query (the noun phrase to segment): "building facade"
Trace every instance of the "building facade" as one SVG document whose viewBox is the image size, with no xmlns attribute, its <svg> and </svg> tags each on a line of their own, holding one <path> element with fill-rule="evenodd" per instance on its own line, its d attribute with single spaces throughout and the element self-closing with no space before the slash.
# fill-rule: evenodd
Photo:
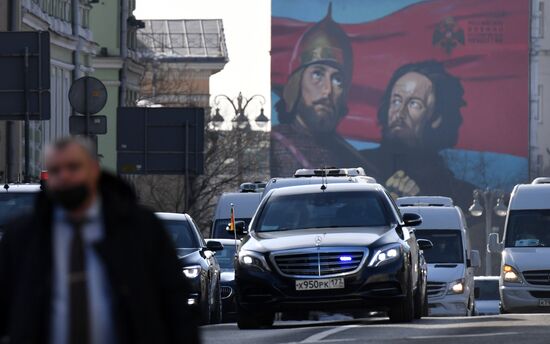
<svg viewBox="0 0 550 344">
<path fill-rule="evenodd" d="M 532 0 L 531 7 L 532 12 L 531 23 L 531 64 L 530 69 L 531 73 L 530 108 L 531 106 L 530 127 L 530 179 L 540 176 L 550 176 L 550 1 L 546 0 Z"/>
<path fill-rule="evenodd" d="M 0 0 L 0 9 L 6 9 L 6 12 L 2 11 L 2 19 L 0 27 L 12 31 L 50 31 L 50 50 L 51 62 L 50 67 L 51 119 L 46 121 L 31 121 L 29 140 L 30 145 L 29 168 L 30 180 L 36 179 L 42 167 L 42 151 L 45 145 L 52 140 L 69 135 L 69 117 L 72 113 L 68 98 L 68 92 L 73 80 L 92 71 L 92 58 L 98 48 L 92 38 L 92 33 L 89 26 L 89 18 L 92 8 L 90 0 Z M 23 122 L 6 122 L 2 121 L 1 126 L 2 138 L 0 156 L 1 170 L 9 173 L 12 181 L 22 180 L 24 168 L 24 143 Z"/>
<path fill-rule="evenodd" d="M 117 108 L 123 106 L 135 106 L 139 93 L 140 84 L 144 71 L 143 65 L 138 62 L 136 55 L 137 31 L 143 26 L 143 22 L 136 20 L 132 13 L 135 9 L 136 0 L 123 0 L 121 1 L 103 1 L 95 4 L 90 16 L 90 26 L 94 36 L 94 41 L 99 45 L 99 50 L 92 63 L 93 71 L 90 75 L 96 77 L 104 83 L 107 89 L 108 97 L 106 107 L 97 115 L 105 115 L 107 119 L 107 135 L 98 135 L 98 152 L 104 167 L 112 171 L 116 171 L 116 116 Z"/>
</svg>

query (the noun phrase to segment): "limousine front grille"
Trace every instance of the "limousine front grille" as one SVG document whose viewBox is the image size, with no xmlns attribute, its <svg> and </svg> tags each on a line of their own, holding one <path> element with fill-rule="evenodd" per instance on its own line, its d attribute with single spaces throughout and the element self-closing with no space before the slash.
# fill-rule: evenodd
<svg viewBox="0 0 550 344">
<path fill-rule="evenodd" d="M 550 287 L 550 270 L 532 270 L 530 271 L 525 271 L 524 270 L 523 275 L 525 279 L 529 284 L 536 285 L 549 285 Z"/>
<path fill-rule="evenodd" d="M 282 275 L 294 277 L 326 277 L 350 274 L 355 272 L 360 269 L 368 255 L 366 251 L 349 250 L 339 249 L 337 250 L 317 249 L 303 251 L 281 252 L 272 255 L 272 261 Z"/>
<path fill-rule="evenodd" d="M 428 282 L 427 285 L 427 292 L 429 297 L 437 297 L 441 296 L 445 294 L 447 290 L 447 284 L 443 282 Z"/>
</svg>

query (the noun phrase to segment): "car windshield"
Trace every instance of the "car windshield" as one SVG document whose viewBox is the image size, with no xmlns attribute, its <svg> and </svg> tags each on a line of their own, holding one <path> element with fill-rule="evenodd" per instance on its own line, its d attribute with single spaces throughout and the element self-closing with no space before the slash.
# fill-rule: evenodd
<svg viewBox="0 0 550 344">
<path fill-rule="evenodd" d="M 479 294 L 476 300 L 500 300 L 499 291 L 499 280 L 475 280 L 475 287 L 479 289 Z"/>
<path fill-rule="evenodd" d="M 163 224 L 169 233 L 174 243 L 176 248 L 199 248 L 200 246 L 199 241 L 196 235 L 190 225 L 188 221 L 176 220 L 163 220 Z"/>
<path fill-rule="evenodd" d="M 255 227 L 258 232 L 263 232 L 289 230 L 313 228 L 342 227 L 361 227 L 388 226 L 392 221 L 387 213 L 383 198 L 376 192 L 354 191 L 356 192 L 324 192 L 289 195 L 274 195 L 267 202 L 262 210 L 259 220 Z"/>
<path fill-rule="evenodd" d="M 546 209 L 547 210 L 514 210 L 509 213 L 505 243 L 506 247 L 550 247 L 550 210 Z"/>
<path fill-rule="evenodd" d="M 11 220 L 18 216 L 28 212 L 32 211 L 34 205 L 34 201 L 37 193 L 33 192 L 5 192 L 0 194 L 0 233 L 6 224 Z"/>
<path fill-rule="evenodd" d="M 429 240 L 433 243 L 433 247 L 424 251 L 424 255 L 427 262 L 431 264 L 440 263 L 463 263 L 463 251 L 461 233 L 459 230 L 416 230 L 415 232 L 417 239 L 425 239 Z"/>
<path fill-rule="evenodd" d="M 215 221 L 214 226 L 212 233 L 212 238 L 227 239 L 234 239 L 234 233 L 227 230 L 230 220 L 231 219 L 219 219 Z M 251 218 L 237 218 L 236 221 L 244 221 L 246 225 L 247 229 L 249 224 L 250 224 Z"/>
<path fill-rule="evenodd" d="M 221 251 L 216 252 L 216 258 L 222 270 L 234 270 L 234 258 L 236 250 L 236 246 L 234 245 L 228 244 L 224 244 L 224 249 Z"/>
</svg>

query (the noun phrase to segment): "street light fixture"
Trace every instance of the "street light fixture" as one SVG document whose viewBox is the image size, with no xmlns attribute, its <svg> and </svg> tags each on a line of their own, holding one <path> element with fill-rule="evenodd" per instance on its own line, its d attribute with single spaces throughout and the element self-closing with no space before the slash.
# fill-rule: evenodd
<svg viewBox="0 0 550 344">
<path fill-rule="evenodd" d="M 503 198 L 502 196 L 497 199 L 497 203 L 495 207 L 494 206 L 494 211 L 498 216 L 503 217 L 507 215 L 507 207 L 504 205 Z"/>
<path fill-rule="evenodd" d="M 480 203 L 478 193 L 474 192 L 474 197 L 473 204 L 470 206 L 469 211 L 473 217 L 478 217 L 482 216 L 484 210 Z"/>
<path fill-rule="evenodd" d="M 479 217 L 485 214 L 485 239 L 487 244 L 489 235 L 492 231 L 492 218 L 493 212 L 500 217 L 506 216 L 507 210 L 503 200 L 504 196 L 504 192 L 501 190 L 484 189 L 486 190 L 477 189 L 473 191 L 473 202 L 469 209 L 470 214 L 475 217 Z M 485 270 L 485 275 L 492 275 L 492 255 L 486 249 Z M 492 206 L 495 202 L 496 199 L 496 204 L 493 208 Z"/>
<path fill-rule="evenodd" d="M 223 125 L 224 119 L 222 115 L 220 113 L 220 109 L 218 108 L 215 109 L 215 114 L 211 119 L 211 121 L 216 129 L 219 129 Z"/>
<path fill-rule="evenodd" d="M 264 106 L 266 102 L 265 98 L 261 95 L 257 94 L 248 98 L 244 97 L 240 91 L 239 94 L 236 98 L 232 98 L 226 95 L 222 94 L 215 96 L 214 101 L 214 105 L 216 106 L 215 115 L 211 117 L 211 121 L 216 128 L 221 128 L 224 122 L 224 118 L 220 113 L 219 107 L 221 100 L 227 101 L 233 108 L 235 115 L 232 120 L 234 127 L 241 129 L 245 129 L 249 127 L 251 121 L 246 113 L 246 110 L 249 104 L 254 100 L 259 100 L 261 107 L 261 112 L 255 119 L 256 124 L 261 128 L 265 127 L 269 120 L 264 113 Z"/>
</svg>

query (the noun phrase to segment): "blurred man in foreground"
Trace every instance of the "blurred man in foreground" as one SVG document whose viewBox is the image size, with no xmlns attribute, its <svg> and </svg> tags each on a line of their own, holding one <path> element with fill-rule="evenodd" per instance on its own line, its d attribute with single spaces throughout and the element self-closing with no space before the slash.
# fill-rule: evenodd
<svg viewBox="0 0 550 344">
<path fill-rule="evenodd" d="M 47 190 L 39 193 L 33 215 L 22 219 L 8 228 L 0 243 L 0 338 L 7 336 L 11 343 L 91 344 L 162 343 L 199 343 L 195 320 L 186 303 L 187 287 L 172 243 L 154 214 L 139 206 L 130 187 L 116 177 L 101 172 L 93 147 L 86 139 L 68 138 L 55 143 L 47 150 L 45 162 L 49 175 Z"/>
</svg>

